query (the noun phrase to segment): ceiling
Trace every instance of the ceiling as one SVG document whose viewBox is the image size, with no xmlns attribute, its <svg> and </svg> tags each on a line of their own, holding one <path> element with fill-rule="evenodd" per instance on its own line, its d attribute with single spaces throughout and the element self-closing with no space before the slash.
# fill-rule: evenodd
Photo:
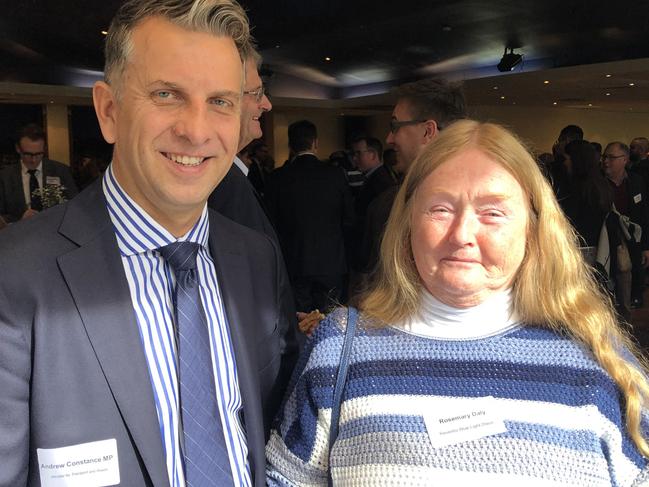
<svg viewBox="0 0 649 487">
<path fill-rule="evenodd" d="M 618 110 L 649 110 L 649 0 L 598 1 L 594 0 L 448 0 L 444 1 L 318 0 L 243 0 L 260 47 L 273 95 L 283 99 L 339 100 L 354 106 L 376 103 L 382 106 L 382 94 L 401 82 L 438 75 L 465 80 L 468 102 L 478 104 L 535 104 Z M 101 75 L 103 34 L 120 0 L 0 0 L 0 82 L 56 85 L 89 86 Z M 512 73 L 502 77 L 495 67 L 507 46 L 516 47 L 515 52 L 523 54 L 523 63 Z"/>
</svg>

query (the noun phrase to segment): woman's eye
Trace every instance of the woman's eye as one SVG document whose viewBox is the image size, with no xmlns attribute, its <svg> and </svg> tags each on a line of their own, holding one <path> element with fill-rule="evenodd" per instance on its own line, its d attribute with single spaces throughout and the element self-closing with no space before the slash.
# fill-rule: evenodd
<svg viewBox="0 0 649 487">
<path fill-rule="evenodd" d="M 487 217 L 492 217 L 497 218 L 505 216 L 503 212 L 499 210 L 485 210 L 487 211 L 483 212 L 483 215 Z"/>
</svg>

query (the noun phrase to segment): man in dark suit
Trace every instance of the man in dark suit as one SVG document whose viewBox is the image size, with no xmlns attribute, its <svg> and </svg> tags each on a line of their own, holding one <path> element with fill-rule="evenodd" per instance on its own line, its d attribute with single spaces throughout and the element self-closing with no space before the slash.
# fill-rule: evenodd
<svg viewBox="0 0 649 487">
<path fill-rule="evenodd" d="M 263 201 L 247 177 L 248 173 L 248 166 L 236 155 L 230 169 L 221 182 L 215 189 L 208 199 L 208 206 L 236 222 L 264 233 L 278 243 L 277 237 L 263 207 Z M 241 129 L 239 137 L 238 151 L 240 152 L 253 141 L 263 136 L 260 121 L 263 114 L 272 110 L 272 105 L 265 93 L 263 84 L 258 72 L 261 61 L 261 57 L 256 50 L 251 49 L 251 53 L 246 61 L 244 90 L 241 109 Z"/>
<path fill-rule="evenodd" d="M 460 84 L 449 82 L 443 79 L 428 79 L 401 85 L 396 90 L 397 102 L 394 108 L 386 141 L 396 153 L 396 162 L 394 169 L 403 179 L 412 163 L 418 155 L 436 136 L 444 128 L 453 122 L 466 116 L 466 109 L 464 95 Z M 383 232 L 399 187 L 392 186 L 375 198 L 368 208 L 362 246 L 368 256 L 367 270 L 371 270 L 376 266 Z"/>
<path fill-rule="evenodd" d="M 366 220 L 367 209 L 371 202 L 379 195 L 389 188 L 397 184 L 397 180 L 389 169 L 383 163 L 382 158 L 383 150 L 381 142 L 373 137 L 360 137 L 352 142 L 352 152 L 355 164 L 364 175 L 364 182 L 355 200 L 356 221 L 354 234 L 354 269 L 360 272 L 367 272 L 368 255 L 361 246 Z"/>
<path fill-rule="evenodd" d="M 206 208 L 206 200 L 228 169 L 238 146 L 243 59 L 248 48 L 248 22 L 240 5 L 226 1 L 131 0 L 123 4 L 110 27 L 106 43 L 106 82 L 97 82 L 92 93 L 103 136 L 114 145 L 113 160 L 104 177 L 73 200 L 50 211 L 48 217 L 37 216 L 0 233 L 0 268 L 12 278 L 0 281 L 0 486 L 62 485 L 68 478 L 80 485 L 170 486 L 201 485 L 265 485 L 264 442 L 284 385 L 277 377 L 282 363 L 293 351 L 290 318 L 280 314 L 281 260 L 271 240 Z"/>
<path fill-rule="evenodd" d="M 353 204 L 343 172 L 338 168 L 327 165 L 317 158 L 317 129 L 311 121 L 303 120 L 292 124 L 288 128 L 289 147 L 297 156 L 270 180 L 267 189 L 268 209 L 279 235 L 291 282 L 298 311 L 323 310 L 340 300 L 347 267 L 343 233 L 345 228 L 353 225 Z"/>
<path fill-rule="evenodd" d="M 6 167 L 0 173 L 0 214 L 7 222 L 13 222 L 33 216 L 43 209 L 43 203 L 40 198 L 32 196 L 35 189 L 47 187 L 60 187 L 64 198 L 68 200 L 77 195 L 77 189 L 68 166 L 45 157 L 46 148 L 44 131 L 37 124 L 28 124 L 18 132 L 16 150 L 20 156 L 20 163 Z"/>
<path fill-rule="evenodd" d="M 647 201 L 647 192 L 642 177 L 635 173 L 626 170 L 629 159 L 629 149 L 626 144 L 618 141 L 607 144 L 602 156 L 602 167 L 612 189 L 615 207 L 619 213 L 626 216 L 634 223 L 641 227 L 641 237 L 639 243 L 632 239 L 626 241 L 632 265 L 631 274 L 631 283 L 618 282 L 616 288 L 616 297 L 622 313 L 626 317 L 630 316 L 630 308 L 642 307 L 642 297 L 644 286 L 644 273 L 649 263 L 649 207 Z"/>
</svg>

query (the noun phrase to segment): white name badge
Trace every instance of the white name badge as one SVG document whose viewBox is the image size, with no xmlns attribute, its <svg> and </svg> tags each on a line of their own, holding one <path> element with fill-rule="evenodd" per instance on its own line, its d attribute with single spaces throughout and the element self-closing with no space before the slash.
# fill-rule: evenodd
<svg viewBox="0 0 649 487">
<path fill-rule="evenodd" d="M 640 193 L 638 194 L 637 194 L 633 197 L 634 203 L 638 204 L 639 203 L 641 202 L 642 198 L 642 194 Z"/>
<path fill-rule="evenodd" d="M 120 484 L 120 479 L 116 439 L 105 440 L 52 449 L 37 449 L 38 460 L 42 487 L 102 487 Z"/>
<path fill-rule="evenodd" d="M 46 176 L 46 185 L 60 186 L 61 184 L 61 182 L 60 177 L 56 176 Z"/>
<path fill-rule="evenodd" d="M 501 414 L 493 397 L 489 396 L 478 398 L 446 399 L 432 402 L 430 410 L 423 414 L 424 421 L 433 447 L 444 447 L 501 433 L 507 431 Z"/>
</svg>

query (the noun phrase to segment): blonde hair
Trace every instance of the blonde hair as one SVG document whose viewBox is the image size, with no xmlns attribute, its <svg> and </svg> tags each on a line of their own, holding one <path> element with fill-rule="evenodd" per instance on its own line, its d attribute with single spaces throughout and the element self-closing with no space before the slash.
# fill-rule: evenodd
<svg viewBox="0 0 649 487">
<path fill-rule="evenodd" d="M 211 33 L 216 36 L 228 37 L 233 40 L 243 60 L 247 56 L 253 56 L 254 48 L 249 45 L 251 41 L 248 19 L 242 7 L 235 0 L 129 0 L 121 6 L 112 20 L 105 43 L 105 62 L 104 75 L 106 82 L 118 90 L 120 80 L 133 48 L 131 33 L 139 23 L 147 18 L 158 16 L 190 31 Z"/>
<path fill-rule="evenodd" d="M 644 362 L 635 345 L 617 323 L 609 297 L 602 292 L 593 278 L 578 249 L 577 236 L 562 212 L 549 185 L 530 154 L 519 140 L 507 130 L 495 124 L 465 120 L 456 122 L 440 133 L 416 159 L 396 197 L 381 246 L 381 258 L 377 274 L 370 288 L 359 300 L 359 306 L 367 316 L 385 324 L 397 322 L 414 314 L 419 304 L 422 288 L 410 245 L 410 228 L 413 200 L 419 185 L 439 166 L 467 148 L 475 148 L 509 171 L 529 197 L 529 214 L 525 256 L 513 282 L 513 307 L 522 322 L 546 327 L 568 334 L 592 350 L 597 360 L 619 386 L 625 397 L 627 429 L 635 444 L 645 456 L 649 456 L 649 445 L 640 432 L 641 411 L 649 394 L 649 387 L 643 373 Z M 621 355 L 625 349 L 635 355 L 637 362 L 627 360 Z"/>
</svg>

